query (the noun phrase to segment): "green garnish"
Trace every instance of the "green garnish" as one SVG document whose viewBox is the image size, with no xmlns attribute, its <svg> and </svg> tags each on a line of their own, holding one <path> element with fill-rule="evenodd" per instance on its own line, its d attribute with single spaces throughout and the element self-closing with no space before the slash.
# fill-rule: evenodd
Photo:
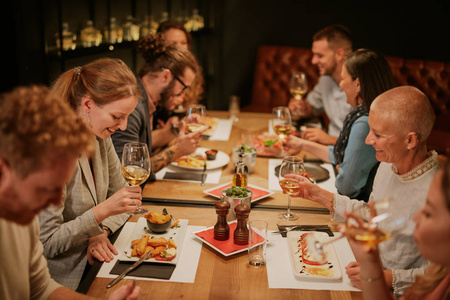
<svg viewBox="0 0 450 300">
<path fill-rule="evenodd" d="M 226 190 L 226 194 L 228 197 L 239 198 L 243 198 L 248 197 L 249 191 L 246 187 L 242 187 L 232 186 L 232 187 Z"/>
<path fill-rule="evenodd" d="M 263 141 L 264 146 L 268 147 L 272 147 L 276 142 L 277 144 L 277 140 L 273 139 L 268 139 Z"/>
</svg>

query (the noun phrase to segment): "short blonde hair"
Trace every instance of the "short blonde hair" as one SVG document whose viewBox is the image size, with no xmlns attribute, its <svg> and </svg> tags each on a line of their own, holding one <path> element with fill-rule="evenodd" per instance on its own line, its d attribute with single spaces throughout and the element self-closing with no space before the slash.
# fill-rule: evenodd
<svg viewBox="0 0 450 300">
<path fill-rule="evenodd" d="M 406 134 L 410 132 L 416 133 L 418 137 L 419 143 L 425 143 L 429 136 L 434 125 L 435 115 L 430 102 L 426 95 L 417 88 L 410 86 L 401 86 L 389 90 L 378 96 L 371 105 L 370 109 L 375 111 L 381 115 L 383 119 L 390 123 L 401 134 Z"/>
<path fill-rule="evenodd" d="M 93 136 L 90 130 L 72 109 L 59 98 L 51 95 L 47 87 L 34 85 L 29 87 L 18 87 L 8 93 L 4 93 L 0 97 L 0 158 L 5 160 L 18 175 L 22 177 L 41 168 L 45 163 L 45 157 L 55 154 L 61 154 L 77 157 L 86 152 L 92 151 L 93 145 Z"/>
</svg>

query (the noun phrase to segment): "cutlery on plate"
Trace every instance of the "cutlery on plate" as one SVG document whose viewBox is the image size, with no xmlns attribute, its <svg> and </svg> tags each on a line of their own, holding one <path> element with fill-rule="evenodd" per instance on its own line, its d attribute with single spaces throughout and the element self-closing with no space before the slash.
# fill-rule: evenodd
<svg viewBox="0 0 450 300">
<path fill-rule="evenodd" d="M 152 249 L 145 254 L 137 261 L 122 273 L 108 284 L 108 285 L 105 287 L 110 288 L 120 281 L 121 280 L 131 271 L 141 264 L 143 261 L 149 257 L 152 251 Z"/>
<path fill-rule="evenodd" d="M 204 164 L 202 176 L 201 185 L 203 186 L 205 184 L 206 174 L 206 170 L 207 164 L 205 160 Z"/>
</svg>

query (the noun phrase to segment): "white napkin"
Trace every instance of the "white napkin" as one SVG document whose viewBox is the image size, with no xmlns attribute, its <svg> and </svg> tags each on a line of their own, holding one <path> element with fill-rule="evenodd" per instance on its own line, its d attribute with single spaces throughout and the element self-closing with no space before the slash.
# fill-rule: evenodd
<svg viewBox="0 0 450 300">
<path fill-rule="evenodd" d="M 151 278 L 128 276 L 126 277 L 134 278 L 140 280 L 158 281 L 175 282 L 194 283 L 198 264 L 202 247 L 202 242 L 197 239 L 193 238 L 192 233 L 207 228 L 204 226 L 188 226 L 182 248 L 181 255 L 177 263 L 177 265 L 170 279 L 171 280 L 166 280 Z M 132 222 L 128 222 L 124 226 L 114 245 L 118 252 L 120 252 L 124 250 L 129 237 L 133 230 L 136 223 Z M 96 277 L 115 278 L 119 275 L 113 275 L 109 273 L 117 261 L 117 257 L 109 263 L 104 263 Z"/>
<path fill-rule="evenodd" d="M 233 123 L 233 119 L 218 119 L 218 122 L 216 128 L 213 133 L 210 137 L 209 140 L 226 141 L 230 140 L 229 139 Z"/>
<path fill-rule="evenodd" d="M 323 281 L 319 282 L 309 281 L 303 281 L 296 278 L 293 272 L 287 239 L 280 236 L 280 234 L 274 234 L 269 231 L 270 239 L 270 246 L 267 247 L 267 271 L 269 286 L 269 288 L 301 289 L 316 290 L 330 290 L 353 291 L 358 291 L 360 290 L 352 286 L 345 272 L 345 268 L 351 261 L 356 261 L 353 254 L 347 239 L 343 238 L 332 243 L 334 247 L 340 264 L 342 275 L 342 281 L 338 282 L 329 282 Z M 332 239 L 340 236 L 340 233 L 335 233 L 335 237 L 331 237 Z"/>
<path fill-rule="evenodd" d="M 222 168 L 218 168 L 216 169 L 208 170 L 206 171 L 207 177 L 206 175 L 205 183 L 212 184 L 217 184 L 219 183 L 222 172 Z M 155 174 L 157 180 L 163 180 L 164 177 L 164 175 L 168 172 L 189 172 L 189 170 L 181 170 L 178 168 L 175 169 L 170 166 L 167 167 L 162 169 Z M 181 180 L 175 180 L 175 179 L 172 181 L 181 181 L 193 182 L 197 182 L 199 181 Z M 173 180 L 169 179 L 164 179 L 164 180 L 168 180 L 171 181 Z"/>
<path fill-rule="evenodd" d="M 269 190 L 282 191 L 281 187 L 280 187 L 278 179 L 275 174 L 275 168 L 282 163 L 282 159 L 269 159 L 268 168 L 268 172 Z M 330 176 L 327 180 L 317 183 L 318 186 L 328 191 L 333 193 L 337 193 L 335 185 L 335 177 L 333 167 L 330 163 L 325 163 L 320 165 L 328 171 Z"/>
</svg>

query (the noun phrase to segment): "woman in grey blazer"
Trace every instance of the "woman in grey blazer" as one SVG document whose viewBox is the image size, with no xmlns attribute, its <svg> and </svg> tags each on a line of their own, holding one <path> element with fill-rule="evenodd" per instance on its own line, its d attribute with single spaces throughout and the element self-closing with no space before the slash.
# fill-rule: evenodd
<svg viewBox="0 0 450 300">
<path fill-rule="evenodd" d="M 141 205 L 141 187 L 128 185 L 121 174 L 121 166 L 110 137 L 117 129 L 126 130 L 127 119 L 136 107 L 140 92 L 133 72 L 119 59 L 104 58 L 92 62 L 82 67 L 77 67 L 62 74 L 52 87 L 52 93 L 68 101 L 90 127 L 95 137 L 95 151 L 89 156 L 83 156 L 79 158 L 75 174 L 65 188 L 62 205 L 58 207 L 49 207 L 39 214 L 41 231 L 40 238 L 44 246 L 44 251 L 52 277 L 58 282 L 72 289 L 77 288 L 88 263 L 92 264 L 95 260 L 110 262 L 117 251 L 108 239 L 108 235 L 120 228 L 130 216 L 125 213 L 136 209 L 136 205 Z"/>
</svg>

